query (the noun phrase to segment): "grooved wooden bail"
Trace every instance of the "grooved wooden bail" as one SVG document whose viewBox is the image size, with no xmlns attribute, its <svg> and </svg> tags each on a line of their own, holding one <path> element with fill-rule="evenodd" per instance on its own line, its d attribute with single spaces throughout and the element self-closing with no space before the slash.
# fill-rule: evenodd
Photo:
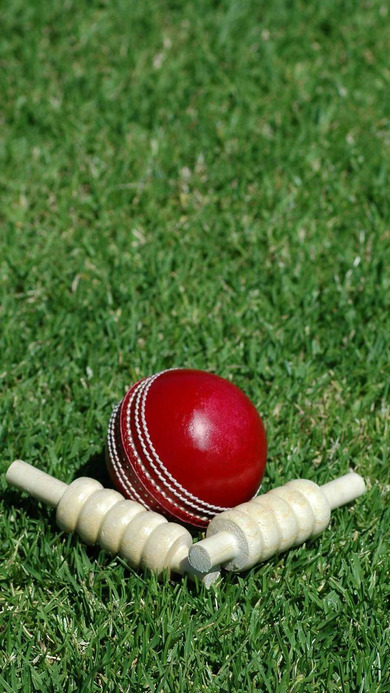
<svg viewBox="0 0 390 693">
<path fill-rule="evenodd" d="M 188 554 L 192 541 L 191 534 L 181 525 L 167 521 L 161 514 L 147 510 L 137 502 L 125 499 L 119 492 L 109 489 L 104 489 L 98 481 L 90 478 L 78 478 L 69 485 L 18 459 L 11 464 L 6 474 L 7 483 L 28 493 L 39 500 L 57 509 L 56 517 L 59 527 L 66 532 L 77 532 L 87 544 L 97 544 L 110 553 L 118 553 L 134 568 L 147 568 L 159 575 L 165 571 L 196 576 L 208 587 L 219 577 L 219 571 L 214 569 L 206 574 L 195 569 L 188 563 Z"/>
<path fill-rule="evenodd" d="M 352 501 L 364 493 L 366 489 L 364 481 L 359 475 L 352 472 L 321 487 L 308 480 L 294 480 L 281 487 L 272 490 L 213 518 L 208 526 L 206 538 L 190 548 L 189 555 L 189 562 L 196 570 L 207 572 L 217 565 L 222 564 L 225 569 L 237 571 L 244 570 L 285 550 L 321 533 L 329 523 L 331 510 Z"/>
</svg>

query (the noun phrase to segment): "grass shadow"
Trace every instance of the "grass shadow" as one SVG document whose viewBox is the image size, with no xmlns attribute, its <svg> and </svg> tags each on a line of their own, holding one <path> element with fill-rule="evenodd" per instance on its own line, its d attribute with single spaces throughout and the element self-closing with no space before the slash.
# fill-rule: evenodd
<svg viewBox="0 0 390 693">
<path fill-rule="evenodd" d="M 98 481 L 106 488 L 114 488 L 107 470 L 105 459 L 105 449 L 103 448 L 101 452 L 93 454 L 78 470 L 74 478 L 86 477 L 90 477 Z"/>
</svg>

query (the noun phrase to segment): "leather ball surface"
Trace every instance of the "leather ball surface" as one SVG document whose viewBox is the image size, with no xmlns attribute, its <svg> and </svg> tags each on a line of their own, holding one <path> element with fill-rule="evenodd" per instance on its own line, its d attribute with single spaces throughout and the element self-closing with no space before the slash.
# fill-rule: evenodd
<svg viewBox="0 0 390 693">
<path fill-rule="evenodd" d="M 259 488 L 265 469 L 267 449 L 266 435 L 262 421 L 254 405 L 242 391 L 230 382 L 216 375 L 204 371 L 188 369 L 171 369 L 143 379 L 131 387 L 120 404 L 114 410 L 109 427 L 107 451 L 107 464 L 113 482 L 121 493 L 170 518 L 198 527 L 205 527 L 213 516 L 226 509 L 251 499 Z"/>
</svg>

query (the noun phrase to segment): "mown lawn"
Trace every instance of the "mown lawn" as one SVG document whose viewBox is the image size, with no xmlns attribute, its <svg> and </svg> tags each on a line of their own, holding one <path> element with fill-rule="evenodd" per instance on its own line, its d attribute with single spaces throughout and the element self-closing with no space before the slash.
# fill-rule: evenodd
<svg viewBox="0 0 390 693">
<path fill-rule="evenodd" d="M 173 366 L 202 368 L 232 379 L 254 401 L 265 421 L 270 447 L 264 490 L 298 476 L 321 483 L 354 469 L 367 479 L 368 493 L 351 506 L 335 511 L 330 528 L 318 539 L 240 575 L 228 575 L 209 591 L 185 579 L 159 584 L 153 576 L 139 573 L 56 529 L 53 511 L 8 488 L 1 473 L 0 641 L 0 689 L 6 691 L 307 692 L 384 693 L 390 689 L 388 622 L 389 566 L 388 556 L 390 275 L 389 186 L 389 9 L 384 1 L 201 0 L 197 2 L 144 0 L 15 0 L 1 3 L 0 94 L 0 412 L 1 472 L 16 458 L 22 458 L 68 482 L 81 473 L 104 477 L 103 447 L 110 410 L 136 378 Z"/>
</svg>

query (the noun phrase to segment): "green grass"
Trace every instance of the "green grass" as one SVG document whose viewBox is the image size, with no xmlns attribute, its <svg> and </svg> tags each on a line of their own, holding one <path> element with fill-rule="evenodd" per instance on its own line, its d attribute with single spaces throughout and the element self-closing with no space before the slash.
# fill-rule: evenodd
<svg viewBox="0 0 390 693">
<path fill-rule="evenodd" d="M 1 472 L 15 458 L 22 458 L 68 481 L 84 471 L 101 476 L 104 439 L 111 408 L 135 379 L 171 366 L 200 367 L 231 379 L 249 395 L 264 418 L 270 443 L 265 490 L 299 475 L 321 483 L 354 468 L 368 480 L 369 492 L 352 506 L 337 510 L 323 537 L 239 575 L 228 575 L 209 591 L 184 579 L 158 584 L 152 575 L 138 573 L 56 529 L 53 512 L 10 489 L 1 474 L 0 690 L 8 691 L 227 691 L 384 693 L 389 690 L 388 592 L 388 499 L 390 290 L 388 9 L 385 2 L 265 1 L 65 0 L 60 0 L 2 3 L 0 173 L 0 408 Z"/>
</svg>

